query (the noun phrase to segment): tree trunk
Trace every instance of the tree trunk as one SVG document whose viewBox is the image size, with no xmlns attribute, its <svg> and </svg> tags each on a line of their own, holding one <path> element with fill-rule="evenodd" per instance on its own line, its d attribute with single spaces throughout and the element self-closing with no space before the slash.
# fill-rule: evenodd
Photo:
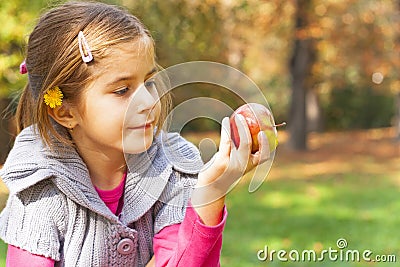
<svg viewBox="0 0 400 267">
<path fill-rule="evenodd" d="M 323 132 L 324 128 L 324 119 L 322 109 L 320 102 L 318 93 L 314 90 L 307 90 L 306 97 L 306 112 L 307 128 L 307 132 Z"/>
<path fill-rule="evenodd" d="M 395 122 L 395 126 L 397 134 L 396 133 L 397 138 L 396 138 L 399 142 L 400 140 L 400 92 L 398 92 L 395 97 L 396 97 L 395 105 L 396 111 Z"/>
<path fill-rule="evenodd" d="M 394 122 L 397 134 L 396 133 L 397 137 L 396 136 L 397 141 L 400 141 L 400 92 L 398 88 L 397 94 L 395 96 L 395 120 Z M 395 37 L 397 38 L 396 40 L 397 52 L 399 52 L 400 48 L 400 36 L 399 34 Z M 397 8 L 399 12 L 400 10 L 400 0 L 398 0 L 397 3 L 398 7 Z M 399 26 L 398 24 L 397 26 Z M 398 53 L 397 54 L 398 56 Z"/>
<path fill-rule="evenodd" d="M 296 8 L 296 23 L 294 47 L 290 64 L 291 83 L 292 93 L 290 109 L 288 125 L 289 135 L 290 133 L 288 144 L 291 149 L 298 150 L 307 150 L 307 127 L 306 104 L 307 87 L 309 86 L 309 78 L 311 74 L 311 69 L 315 59 L 314 41 L 311 37 L 298 34 L 305 31 L 303 30 L 308 27 L 309 22 L 308 16 L 309 16 L 308 12 L 310 5 L 310 1 L 306 0 L 298 0 Z"/>
</svg>

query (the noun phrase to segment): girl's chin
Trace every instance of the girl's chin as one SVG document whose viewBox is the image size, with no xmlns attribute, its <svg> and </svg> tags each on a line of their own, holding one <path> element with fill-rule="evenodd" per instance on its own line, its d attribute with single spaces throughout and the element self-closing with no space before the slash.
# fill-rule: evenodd
<svg viewBox="0 0 400 267">
<path fill-rule="evenodd" d="M 134 138 L 125 138 L 123 144 L 123 152 L 129 154 L 138 154 L 147 151 L 150 147 L 153 141 L 153 136 L 151 135 L 144 137 L 141 142 Z"/>
</svg>

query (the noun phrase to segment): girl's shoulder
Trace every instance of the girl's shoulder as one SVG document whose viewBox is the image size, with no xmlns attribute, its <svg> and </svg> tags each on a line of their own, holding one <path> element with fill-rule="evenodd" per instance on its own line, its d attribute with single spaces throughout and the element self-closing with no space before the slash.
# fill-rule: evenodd
<svg viewBox="0 0 400 267">
<path fill-rule="evenodd" d="M 158 145 L 163 155 L 166 159 L 173 167 L 176 171 L 188 174 L 198 174 L 204 164 L 202 160 L 200 152 L 196 146 L 192 143 L 187 140 L 178 133 L 172 132 L 161 132 L 160 136 L 157 139 Z"/>
<path fill-rule="evenodd" d="M 52 149 L 47 146 L 40 137 L 34 126 L 31 126 L 26 128 L 18 135 L 12 148 L 5 162 L 3 167 L 0 171 L 0 176 L 9 189 L 11 195 L 18 193 L 42 181 L 55 176 L 69 172 L 73 172 L 69 167 L 73 165 L 74 169 L 83 169 L 84 165 L 75 149 L 61 145 Z"/>
<path fill-rule="evenodd" d="M 176 133 L 170 133 L 162 132 L 156 136 L 153 143 L 147 151 L 139 154 L 128 154 L 126 160 L 127 160 L 128 172 L 125 187 L 125 193 L 124 206 L 129 207 L 129 214 L 125 212 L 125 218 L 128 222 L 135 221 L 143 214 L 149 211 L 157 203 L 163 203 L 156 211 L 157 215 L 161 209 L 171 215 L 165 215 L 162 225 L 172 222 L 177 218 L 182 219 L 182 208 L 186 205 L 191 191 L 197 181 L 197 175 L 203 165 L 199 152 L 195 146 Z"/>
<path fill-rule="evenodd" d="M 9 244 L 21 248 L 34 254 L 45 255 L 54 259 L 60 259 L 59 250 L 60 245 L 59 240 L 59 236 L 66 227 L 67 219 L 67 214 L 65 211 L 67 205 L 65 197 L 50 180 L 42 180 L 35 185 L 10 196 L 5 207 L 0 215 L 0 238 Z"/>
</svg>

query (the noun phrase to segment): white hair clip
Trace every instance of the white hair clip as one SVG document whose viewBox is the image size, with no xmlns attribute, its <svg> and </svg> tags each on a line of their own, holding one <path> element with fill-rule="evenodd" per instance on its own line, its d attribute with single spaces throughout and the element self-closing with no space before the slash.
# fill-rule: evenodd
<svg viewBox="0 0 400 267">
<path fill-rule="evenodd" d="M 92 61 L 93 59 L 93 57 L 90 48 L 82 31 L 80 31 L 78 35 L 78 40 L 79 48 L 82 59 L 85 63 L 88 63 Z M 86 51 L 86 55 L 85 53 Z"/>
</svg>

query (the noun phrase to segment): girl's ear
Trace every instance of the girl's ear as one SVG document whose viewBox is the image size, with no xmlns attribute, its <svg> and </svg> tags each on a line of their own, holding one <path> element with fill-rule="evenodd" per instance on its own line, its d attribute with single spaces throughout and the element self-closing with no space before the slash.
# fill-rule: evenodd
<svg viewBox="0 0 400 267">
<path fill-rule="evenodd" d="M 54 108 L 50 108 L 48 105 L 47 108 L 48 114 L 57 122 L 61 125 L 69 129 L 71 129 L 75 127 L 78 123 L 78 118 L 76 108 L 72 107 L 66 103 L 61 104 L 63 105 Z"/>
</svg>

